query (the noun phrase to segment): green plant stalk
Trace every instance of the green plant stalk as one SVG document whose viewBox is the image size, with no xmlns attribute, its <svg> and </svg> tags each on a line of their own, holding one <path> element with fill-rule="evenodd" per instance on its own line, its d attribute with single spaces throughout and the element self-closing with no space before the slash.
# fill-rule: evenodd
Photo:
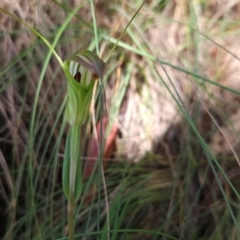
<svg viewBox="0 0 240 240">
<path fill-rule="evenodd" d="M 70 180 L 69 182 L 70 196 L 73 195 L 74 197 L 75 190 L 76 174 L 77 164 L 80 159 L 79 157 L 80 155 L 80 136 L 81 126 L 71 126 L 70 129 L 70 169 Z"/>
<path fill-rule="evenodd" d="M 68 239 L 70 240 L 74 240 L 74 230 L 75 226 L 74 221 L 74 197 L 75 196 L 71 195 L 69 200 L 68 201 Z"/>
<path fill-rule="evenodd" d="M 81 189 L 76 189 L 76 187 L 79 187 L 76 183 L 76 174 L 82 174 L 80 154 L 80 142 L 81 130 L 81 126 L 71 126 L 69 130 L 70 146 L 70 164 L 69 185 L 69 189 L 68 210 L 68 232 L 69 240 L 73 240 L 74 238 L 74 207 L 76 191 L 81 191 Z M 80 180 L 80 188 L 82 188 L 82 177 L 80 177 L 77 182 L 79 183 Z M 79 170 L 81 171 L 76 171 Z"/>
</svg>

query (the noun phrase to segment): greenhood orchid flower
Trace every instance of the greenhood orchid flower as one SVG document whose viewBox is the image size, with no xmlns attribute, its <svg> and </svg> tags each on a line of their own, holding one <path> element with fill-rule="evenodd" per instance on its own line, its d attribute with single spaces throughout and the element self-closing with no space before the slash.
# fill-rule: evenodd
<svg viewBox="0 0 240 240">
<path fill-rule="evenodd" d="M 95 54 L 88 50 L 84 51 L 74 55 L 64 63 L 69 67 L 71 61 L 78 63 L 79 65 L 83 67 L 83 72 L 78 79 L 74 78 L 70 78 L 68 82 L 68 99 L 66 109 L 66 116 L 68 121 L 71 126 L 79 126 L 83 125 L 86 121 L 88 115 L 89 107 L 91 101 L 94 85 L 96 79 L 102 78 L 103 74 L 104 66 L 104 62 Z"/>
<path fill-rule="evenodd" d="M 78 63 L 82 72 L 77 71 L 74 77 L 68 75 L 68 96 L 66 108 L 66 117 L 70 127 L 66 143 L 64 156 L 63 169 L 63 187 L 64 193 L 67 199 L 73 204 L 79 197 L 81 193 L 82 189 L 82 165 L 80 156 L 80 152 L 81 126 L 86 122 L 92 97 L 95 81 L 103 76 L 104 62 L 95 54 L 88 50 L 84 51 L 74 55 L 70 58 L 64 63 L 66 69 L 70 69 L 70 61 Z"/>
<path fill-rule="evenodd" d="M 66 114 L 68 122 L 72 126 L 80 126 L 86 122 L 88 114 L 89 107 L 92 97 L 93 90 L 96 79 L 101 78 L 103 75 L 104 62 L 95 54 L 88 50 L 84 51 L 74 55 L 67 61 L 65 62 L 69 67 L 70 61 L 72 61 L 77 63 L 83 67 L 83 73 L 80 75 L 80 81 L 74 78 L 70 78 L 68 81 L 68 100 L 66 108 Z M 82 75 L 83 79 L 81 79 L 81 75 Z"/>
</svg>

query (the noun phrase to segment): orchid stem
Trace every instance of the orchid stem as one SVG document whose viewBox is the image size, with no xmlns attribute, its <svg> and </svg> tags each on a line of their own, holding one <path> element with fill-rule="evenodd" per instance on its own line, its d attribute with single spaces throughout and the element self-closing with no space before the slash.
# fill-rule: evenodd
<svg viewBox="0 0 240 240">
<path fill-rule="evenodd" d="M 77 168 L 80 167 L 78 163 L 80 154 L 80 145 L 81 127 L 77 126 L 71 126 L 69 131 L 70 137 L 70 170 L 69 189 L 68 210 L 68 239 L 70 240 L 74 240 L 74 230 L 75 226 L 74 221 L 74 205 L 76 198 L 75 200 L 76 182 L 76 178 Z"/>
<path fill-rule="evenodd" d="M 74 197 L 71 193 L 70 198 L 68 201 L 68 239 L 70 240 L 74 240 Z"/>
</svg>

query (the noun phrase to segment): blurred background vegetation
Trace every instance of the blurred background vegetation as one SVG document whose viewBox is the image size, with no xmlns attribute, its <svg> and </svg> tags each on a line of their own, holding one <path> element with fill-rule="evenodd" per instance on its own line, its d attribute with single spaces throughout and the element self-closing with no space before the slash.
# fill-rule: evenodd
<svg viewBox="0 0 240 240">
<path fill-rule="evenodd" d="M 89 111 L 89 121 L 84 127 L 81 146 L 84 164 L 84 193 L 76 204 L 76 239 L 155 239 L 228 239 L 239 239 L 240 233 L 240 176 L 239 165 L 240 143 L 240 82 L 240 0 L 147 0 L 140 10 L 143 1 L 122 1 L 44 0 L 39 1 L 11 0 L 0 0 L 0 7 L 15 15 L 41 33 L 55 48 L 63 60 L 74 53 L 86 49 L 96 51 L 98 44 L 101 58 L 107 63 L 103 80 L 104 93 L 97 89 L 95 96 L 95 104 Z M 67 213 L 67 203 L 62 192 L 61 179 L 62 162 L 67 129 L 64 119 L 64 112 L 66 89 L 66 79 L 58 63 L 45 44 L 21 23 L 2 11 L 0 13 L 0 151 L 0 239 L 66 239 Z M 104 144 L 104 179 L 100 175 L 95 164 L 98 158 L 99 141 Z M 65 24 L 70 12 L 79 8 L 69 24 Z M 96 139 L 96 135 L 100 136 L 101 122 L 105 137 L 101 141 Z M 108 55 L 122 33 L 124 33 L 110 57 Z M 133 20 L 125 32 L 123 30 Z"/>
</svg>

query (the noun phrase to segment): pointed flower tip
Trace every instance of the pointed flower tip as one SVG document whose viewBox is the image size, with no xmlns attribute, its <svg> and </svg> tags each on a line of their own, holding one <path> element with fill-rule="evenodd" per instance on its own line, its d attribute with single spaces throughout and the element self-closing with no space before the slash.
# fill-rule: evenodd
<svg viewBox="0 0 240 240">
<path fill-rule="evenodd" d="M 92 72 L 93 76 L 95 79 L 103 77 L 104 69 L 105 64 L 102 59 L 101 59 L 94 53 L 89 50 L 85 50 L 72 56 L 69 60 L 76 62 L 81 65 L 87 69 L 91 72 Z"/>
</svg>

